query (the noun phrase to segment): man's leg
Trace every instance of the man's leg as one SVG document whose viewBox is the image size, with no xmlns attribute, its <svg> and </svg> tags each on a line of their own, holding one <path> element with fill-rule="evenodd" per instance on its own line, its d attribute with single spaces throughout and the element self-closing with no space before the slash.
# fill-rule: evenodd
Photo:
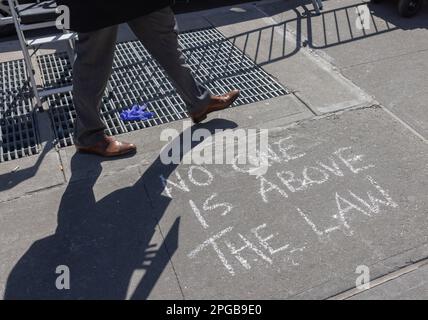
<svg viewBox="0 0 428 320">
<path fill-rule="evenodd" d="M 206 118 L 206 114 L 211 112 L 221 110 L 232 104 L 239 95 L 239 91 L 233 91 L 226 95 L 219 97 L 213 97 L 208 90 L 195 81 L 190 69 L 185 60 L 185 58 L 180 49 L 178 41 L 178 29 L 175 17 L 171 8 L 168 7 L 129 22 L 129 25 L 135 34 L 166 71 L 174 83 L 178 92 L 187 104 L 188 110 L 192 118 L 195 122 L 199 122 Z"/>
<path fill-rule="evenodd" d="M 73 68 L 73 89 L 74 103 L 77 116 L 75 124 L 75 132 L 74 137 L 76 145 L 83 146 L 91 146 L 103 140 L 104 136 L 105 124 L 101 121 L 100 110 L 102 103 L 102 99 L 107 83 L 111 73 L 114 56 L 115 45 L 117 36 L 117 26 L 115 26 L 88 33 L 79 33 L 79 39 L 76 44 L 76 59 Z"/>
<path fill-rule="evenodd" d="M 185 101 L 190 111 L 198 110 L 203 108 L 210 103 L 210 93 L 198 83 L 195 80 L 191 72 L 190 68 L 187 64 L 178 44 L 178 31 L 175 16 L 169 7 L 129 22 L 129 26 L 135 34 L 166 71 L 170 77 L 179 93 Z"/>
<path fill-rule="evenodd" d="M 74 103 L 77 116 L 75 124 L 75 143 L 78 151 L 86 153 L 95 154 L 106 157 L 114 157 L 134 153 L 137 149 L 135 145 L 118 141 L 111 137 L 107 137 L 104 132 L 105 126 L 101 119 L 100 111 L 102 103 L 102 98 L 112 70 L 118 26 L 115 26 L 88 33 L 80 33 L 78 41 L 76 45 L 76 58 L 73 70 L 73 88 Z"/>
</svg>

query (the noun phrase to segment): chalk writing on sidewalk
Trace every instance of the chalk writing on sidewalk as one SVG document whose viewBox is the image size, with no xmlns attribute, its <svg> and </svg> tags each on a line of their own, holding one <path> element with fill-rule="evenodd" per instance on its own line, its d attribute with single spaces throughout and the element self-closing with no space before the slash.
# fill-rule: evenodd
<svg viewBox="0 0 428 320">
<path fill-rule="evenodd" d="M 270 144 L 267 152 L 258 156 L 265 157 L 269 166 L 269 175 L 251 176 L 258 192 L 251 197 L 258 197 L 259 202 L 269 211 L 272 203 L 287 203 L 287 214 L 293 213 L 320 242 L 326 243 L 331 240 L 331 235 L 340 233 L 347 237 L 352 237 L 356 231 L 353 227 L 360 217 L 374 219 L 379 215 L 398 208 L 397 204 L 384 186 L 376 180 L 376 164 L 352 146 L 336 147 L 322 159 L 312 159 L 310 149 L 306 150 L 292 142 L 291 136 Z M 203 201 L 188 200 L 189 211 L 207 235 L 205 240 L 188 253 L 188 258 L 193 259 L 214 253 L 229 274 L 233 276 L 242 270 L 251 270 L 255 262 L 265 264 L 267 267 L 286 262 L 289 266 L 296 266 L 302 263 L 301 258 L 304 251 L 310 249 L 311 244 L 306 242 L 294 243 L 292 235 L 284 235 L 275 223 L 257 223 L 247 226 L 232 224 L 218 231 L 218 218 L 228 225 L 228 219 L 238 213 L 235 204 L 223 200 L 219 190 L 209 193 L 216 178 L 209 166 L 189 166 L 187 177 L 176 171 L 169 179 L 159 176 L 164 188 L 164 194 L 172 199 L 180 197 L 184 194 L 192 195 L 192 188 L 205 188 L 208 195 Z M 306 208 L 300 204 L 294 205 L 295 200 L 313 196 L 329 185 L 328 191 L 338 188 L 323 200 L 331 204 L 328 212 Z M 237 174 L 249 175 L 250 168 L 238 165 L 238 161 L 227 167 Z M 297 161 L 301 169 L 292 171 L 291 164 Z M 344 183 L 350 187 L 343 188 Z M 250 252 L 252 259 L 247 258 Z M 361 184 L 365 189 L 362 193 Z"/>
</svg>

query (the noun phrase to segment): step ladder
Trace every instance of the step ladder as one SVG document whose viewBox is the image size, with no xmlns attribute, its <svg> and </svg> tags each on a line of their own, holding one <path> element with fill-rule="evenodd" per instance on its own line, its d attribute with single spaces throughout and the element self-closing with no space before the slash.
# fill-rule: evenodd
<svg viewBox="0 0 428 320">
<path fill-rule="evenodd" d="M 71 64 L 74 60 L 74 43 L 78 34 L 64 30 L 60 30 L 56 28 L 56 21 L 59 15 L 55 1 L 35 1 L 31 3 L 20 4 L 18 0 L 8 0 L 12 19 L 15 26 L 16 31 L 25 62 L 28 82 L 31 88 L 31 92 L 34 98 L 37 108 L 43 108 L 43 104 L 44 98 L 50 95 L 72 91 L 72 85 L 51 89 L 47 89 L 37 86 L 35 75 L 36 74 L 33 59 L 37 52 L 42 46 L 59 42 L 65 42 Z M 26 32 L 48 28 L 54 30 L 51 34 L 38 37 L 27 37 Z"/>
</svg>

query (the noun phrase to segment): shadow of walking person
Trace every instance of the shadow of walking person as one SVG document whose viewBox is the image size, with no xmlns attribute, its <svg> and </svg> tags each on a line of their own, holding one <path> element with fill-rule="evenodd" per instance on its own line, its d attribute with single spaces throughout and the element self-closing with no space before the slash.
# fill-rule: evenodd
<svg viewBox="0 0 428 320">
<path fill-rule="evenodd" d="M 162 195 L 163 189 L 159 176 L 169 177 L 177 168 L 177 164 L 164 165 L 159 156 L 134 185 L 111 192 L 100 200 L 96 199 L 94 189 L 98 183 L 104 183 L 101 177 L 103 159 L 91 157 L 89 162 L 88 156 L 76 154 L 71 161 L 72 177 L 62 197 L 58 212 L 58 226 L 55 234 L 35 242 L 15 266 L 8 278 L 4 299 L 127 299 L 147 299 L 178 246 L 179 218 L 166 234 L 163 244 L 152 244 L 157 227 L 157 222 L 161 219 L 171 200 Z M 215 130 L 236 128 L 236 123 L 224 120 L 214 120 L 205 124 L 187 129 L 193 131 L 199 128 L 207 129 L 214 135 Z M 70 272 L 70 290 L 61 290 L 57 287 L 59 276 L 56 272 L 59 266 L 66 266 Z M 137 288 L 130 296 L 128 293 L 130 280 L 134 272 L 142 269 L 146 270 Z M 145 191 L 146 182 L 155 189 L 156 207 L 152 206 Z M 78 170 L 83 166 L 94 168 L 91 175 L 82 180 L 78 180 Z M 170 144 L 185 136 L 185 131 Z M 192 142 L 192 149 L 201 142 Z M 165 243 L 168 243 L 168 254 L 165 248 Z"/>
</svg>

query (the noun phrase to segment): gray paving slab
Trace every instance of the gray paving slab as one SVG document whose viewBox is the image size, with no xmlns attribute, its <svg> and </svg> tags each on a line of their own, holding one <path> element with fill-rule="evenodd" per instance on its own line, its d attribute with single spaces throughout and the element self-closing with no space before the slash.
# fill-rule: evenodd
<svg viewBox="0 0 428 320">
<path fill-rule="evenodd" d="M 416 270 L 398 278 L 385 283 L 376 287 L 370 289 L 352 297 L 351 300 L 428 300 L 428 264 Z"/>
<path fill-rule="evenodd" d="M 408 19 L 399 17 L 395 3 L 387 2 L 376 5 L 357 0 L 333 0 L 325 2 L 325 10 L 321 16 L 303 16 L 304 8 L 295 1 L 283 2 L 275 2 L 267 4 L 261 3 L 258 7 L 279 22 L 292 21 L 296 15 L 295 9 L 302 16 L 299 24 L 301 28 L 297 28 L 297 23 L 286 23 L 293 32 L 308 40 L 310 47 L 321 51 L 324 57 L 339 69 L 345 76 L 395 113 L 407 123 L 424 136 L 428 137 L 427 126 L 428 122 L 425 103 L 428 92 L 424 84 L 427 77 L 427 66 L 426 61 L 428 44 L 426 40 L 428 33 L 428 10 L 425 6 L 421 13 L 412 19 Z M 358 6 L 368 14 L 368 22 L 367 29 L 359 29 L 356 24 Z"/>
<path fill-rule="evenodd" d="M 426 51 L 409 54 L 403 57 L 395 57 L 366 64 L 343 69 L 342 73 L 371 94 L 375 95 L 377 100 L 387 107 L 404 121 L 412 127 L 427 139 L 428 137 L 428 113 L 427 111 L 428 89 L 425 82 L 428 77 L 428 50 Z"/>
<path fill-rule="evenodd" d="M 143 170 L 143 178 L 162 230 L 169 230 L 180 216 L 179 246 L 172 258 L 185 298 L 267 299 L 301 298 L 306 299 L 320 299 L 332 296 L 355 286 L 357 266 L 366 265 L 373 269 L 373 274 L 379 276 L 390 272 L 411 260 L 424 258 L 428 253 L 428 240 L 426 219 L 428 187 L 421 177 L 428 174 L 427 157 L 428 149 L 425 143 L 397 122 L 381 108 L 367 108 L 347 112 L 316 120 L 308 120 L 285 130 L 275 129 L 271 134 L 270 168 L 266 175 L 257 177 L 241 172 L 246 166 L 235 168 L 229 165 L 174 165 L 164 166 L 159 160 Z"/>
<path fill-rule="evenodd" d="M 137 174 L 131 170 L 124 170 L 118 175 L 99 178 L 96 174 L 86 179 L 71 183 L 66 186 L 48 190 L 0 204 L 0 240 L 2 244 L 0 251 L 0 296 L 6 299 L 182 299 L 182 295 L 165 247 L 163 236 L 173 242 L 180 224 L 162 236 L 152 216 L 151 208 Z M 56 270 L 58 266 L 68 266 L 70 273 L 70 290 L 56 290 Z M 72 168 L 78 167 L 82 161 L 87 162 L 85 157 L 77 156 L 72 159 Z M 98 175 L 102 169 L 101 164 L 98 160 Z M 97 162 L 94 158 L 91 163 Z"/>
<path fill-rule="evenodd" d="M 372 104 L 374 100 L 337 72 L 323 59 L 302 47 L 302 38 L 292 34 L 290 25 L 295 24 L 297 29 L 298 21 L 294 21 L 289 24 L 279 23 L 272 18 L 265 12 L 253 5 L 239 5 L 242 11 L 232 11 L 228 8 L 222 8 L 206 14 L 206 18 L 248 56 L 285 85 L 295 91 L 298 96 L 318 114 L 335 111 L 347 108 Z"/>
</svg>

